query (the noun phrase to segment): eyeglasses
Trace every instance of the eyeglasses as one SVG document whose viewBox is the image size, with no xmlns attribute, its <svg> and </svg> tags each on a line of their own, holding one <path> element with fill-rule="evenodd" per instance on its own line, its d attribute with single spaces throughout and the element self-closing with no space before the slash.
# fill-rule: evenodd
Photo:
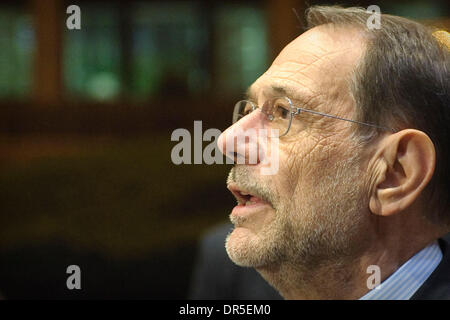
<svg viewBox="0 0 450 320">
<path fill-rule="evenodd" d="M 285 136 L 289 131 L 291 127 L 293 117 L 304 112 L 346 121 L 390 131 L 394 131 L 393 129 L 368 123 L 360 122 L 355 120 L 347 119 L 336 116 L 323 113 L 294 106 L 291 100 L 287 97 L 278 97 L 266 101 L 261 107 L 248 100 L 242 100 L 237 102 L 234 108 L 233 115 L 233 124 L 252 112 L 257 109 L 259 109 L 263 115 L 262 124 L 262 128 L 269 129 L 276 129 L 271 132 L 278 132 L 275 134 L 271 134 L 270 137 L 276 137 L 274 138 Z"/>
</svg>

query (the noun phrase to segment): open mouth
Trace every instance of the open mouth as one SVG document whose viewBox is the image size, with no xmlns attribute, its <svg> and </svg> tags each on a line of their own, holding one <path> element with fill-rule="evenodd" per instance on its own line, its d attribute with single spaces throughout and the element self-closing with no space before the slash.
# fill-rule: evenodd
<svg viewBox="0 0 450 320">
<path fill-rule="evenodd" d="M 267 201 L 263 200 L 257 193 L 250 190 L 244 189 L 234 183 L 229 183 L 227 187 L 235 197 L 237 201 L 237 205 L 233 209 L 231 213 L 231 217 L 238 218 L 236 217 L 247 218 L 253 216 L 257 216 L 268 210 L 273 209 L 272 205 Z M 233 223 L 238 224 L 240 220 L 232 220 Z"/>
<path fill-rule="evenodd" d="M 240 206 L 250 206 L 258 204 L 269 204 L 261 198 L 254 194 L 248 191 L 241 189 L 235 185 L 231 184 L 228 187 L 228 188 L 234 196 Z"/>
</svg>

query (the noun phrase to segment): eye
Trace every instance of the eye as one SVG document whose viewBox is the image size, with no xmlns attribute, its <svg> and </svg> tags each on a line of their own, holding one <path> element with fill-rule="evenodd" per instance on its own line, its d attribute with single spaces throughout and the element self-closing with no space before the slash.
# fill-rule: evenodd
<svg viewBox="0 0 450 320">
<path fill-rule="evenodd" d="M 274 106 L 274 113 L 275 118 L 288 119 L 289 119 L 291 111 L 290 112 L 290 108 L 281 102 L 276 102 Z"/>
<path fill-rule="evenodd" d="M 252 104 L 253 103 L 247 102 L 243 108 L 242 112 L 243 116 L 250 114 L 252 112 L 254 108 Z"/>
</svg>

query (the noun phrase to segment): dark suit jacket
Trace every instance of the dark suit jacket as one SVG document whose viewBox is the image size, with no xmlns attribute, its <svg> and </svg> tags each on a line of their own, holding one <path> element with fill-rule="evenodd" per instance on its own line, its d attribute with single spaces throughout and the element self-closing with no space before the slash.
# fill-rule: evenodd
<svg viewBox="0 0 450 320">
<path fill-rule="evenodd" d="M 443 256 L 441 262 L 425 282 L 416 292 L 412 297 L 411 300 L 450 300 L 450 234 L 448 234 L 443 238 L 438 240 Z"/>
<path fill-rule="evenodd" d="M 279 300 L 283 298 L 252 268 L 243 268 L 236 265 L 230 260 L 224 248 L 225 238 L 232 228 L 232 224 L 224 224 L 210 231 L 204 238 L 201 243 L 193 276 L 191 283 L 191 289 L 189 295 L 189 299 L 243 299 Z M 443 257 L 442 261 L 426 281 L 413 296 L 411 299 L 417 299 L 421 300 L 430 299 L 450 299 L 450 234 L 439 240 L 439 244 L 443 253 Z"/>
</svg>

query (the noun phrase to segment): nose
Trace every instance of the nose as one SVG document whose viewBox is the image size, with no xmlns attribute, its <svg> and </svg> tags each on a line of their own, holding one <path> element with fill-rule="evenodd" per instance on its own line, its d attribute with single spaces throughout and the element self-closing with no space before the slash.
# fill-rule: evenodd
<svg viewBox="0 0 450 320">
<path fill-rule="evenodd" d="M 238 121 L 226 129 L 219 137 L 217 142 L 219 149 L 227 158 L 227 163 L 254 165 L 259 164 L 264 156 L 264 135 L 259 129 L 263 128 L 263 116 L 259 109 L 258 109 Z"/>
</svg>

